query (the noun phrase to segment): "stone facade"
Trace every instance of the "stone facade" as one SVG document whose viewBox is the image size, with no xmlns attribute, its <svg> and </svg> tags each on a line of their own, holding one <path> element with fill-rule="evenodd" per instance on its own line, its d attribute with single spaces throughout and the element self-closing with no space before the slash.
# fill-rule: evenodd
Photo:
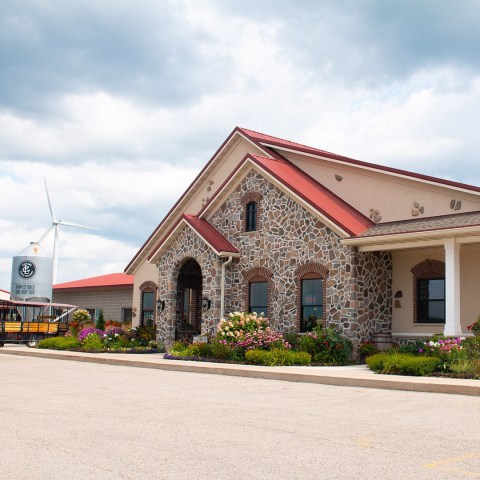
<svg viewBox="0 0 480 480">
<path fill-rule="evenodd" d="M 299 279 L 304 272 L 314 271 L 324 279 L 324 324 L 335 327 L 350 337 L 356 344 L 369 338 L 372 333 L 391 328 L 392 264 L 390 254 L 358 253 L 353 248 L 342 245 L 340 237 L 288 195 L 252 169 L 215 213 L 207 221 L 240 251 L 240 256 L 226 268 L 225 297 L 225 312 L 246 310 L 248 302 L 248 280 L 259 273 L 269 281 L 269 319 L 274 327 L 282 331 L 294 331 L 299 329 Z M 212 308 L 202 315 L 202 331 L 213 329 L 219 319 L 222 260 L 189 228 L 185 227 L 163 255 L 159 263 L 159 296 L 167 301 L 167 306 L 159 318 L 158 333 L 160 338 L 168 343 L 174 340 L 174 328 L 178 314 L 176 284 L 181 265 L 189 258 L 195 259 L 201 267 L 203 277 L 202 294 L 212 300 Z M 245 232 L 245 205 L 252 197 L 259 202 L 257 231 Z"/>
</svg>

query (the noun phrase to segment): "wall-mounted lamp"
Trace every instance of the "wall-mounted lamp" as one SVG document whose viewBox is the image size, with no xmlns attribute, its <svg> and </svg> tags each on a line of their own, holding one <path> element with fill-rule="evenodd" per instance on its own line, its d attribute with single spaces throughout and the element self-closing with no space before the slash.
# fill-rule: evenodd
<svg viewBox="0 0 480 480">
<path fill-rule="evenodd" d="M 159 313 L 163 312 L 164 309 L 166 304 L 164 300 L 162 300 L 158 299 L 156 303 L 157 308 L 157 312 Z"/>
<path fill-rule="evenodd" d="M 395 293 L 394 298 L 402 298 L 403 296 L 403 292 L 400 290 L 399 290 Z"/>
<path fill-rule="evenodd" d="M 204 311 L 208 311 L 211 307 L 211 300 L 205 296 L 202 299 L 202 307 Z"/>
</svg>

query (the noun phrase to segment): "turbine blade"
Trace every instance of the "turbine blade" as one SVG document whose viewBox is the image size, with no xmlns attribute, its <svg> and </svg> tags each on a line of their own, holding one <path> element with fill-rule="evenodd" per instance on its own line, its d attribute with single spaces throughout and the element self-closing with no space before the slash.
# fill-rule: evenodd
<svg viewBox="0 0 480 480">
<path fill-rule="evenodd" d="M 66 221 L 63 221 L 59 220 L 57 225 L 66 226 L 79 228 L 86 229 L 95 230 L 99 230 L 98 228 L 94 227 L 87 226 L 70 222 Z"/>
<path fill-rule="evenodd" d="M 54 223 L 58 221 L 57 220 L 52 206 L 47 185 L 46 178 L 44 178 L 44 181 L 46 192 L 48 204 L 52 217 Z"/>
<path fill-rule="evenodd" d="M 53 224 L 52 226 L 48 228 L 40 238 L 37 243 L 41 244 L 41 243 L 45 238 L 51 231 L 54 227 Z"/>
</svg>

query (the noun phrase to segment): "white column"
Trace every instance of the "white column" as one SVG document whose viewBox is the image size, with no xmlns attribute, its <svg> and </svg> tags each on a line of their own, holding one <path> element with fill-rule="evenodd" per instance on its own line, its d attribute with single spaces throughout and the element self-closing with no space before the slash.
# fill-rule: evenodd
<svg viewBox="0 0 480 480">
<path fill-rule="evenodd" d="M 446 320 L 444 334 L 450 336 L 455 336 L 463 334 L 460 322 L 460 247 L 455 238 L 449 238 L 444 241 L 445 255 L 445 290 L 446 312 Z"/>
</svg>

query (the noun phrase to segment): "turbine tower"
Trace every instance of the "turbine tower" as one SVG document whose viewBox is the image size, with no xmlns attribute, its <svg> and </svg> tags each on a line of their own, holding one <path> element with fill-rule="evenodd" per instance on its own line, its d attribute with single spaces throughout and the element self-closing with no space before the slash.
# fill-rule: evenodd
<svg viewBox="0 0 480 480">
<path fill-rule="evenodd" d="M 39 245 L 51 231 L 53 229 L 55 230 L 54 234 L 53 255 L 53 273 L 52 284 L 55 285 L 57 280 L 58 254 L 59 252 L 59 232 L 60 226 L 65 226 L 93 230 L 99 230 L 96 228 L 87 226 L 66 221 L 58 220 L 53 209 L 50 198 L 47 183 L 45 178 L 44 180 L 48 204 L 49 208 L 52 218 L 52 224 L 47 230 L 40 238 L 38 241 Z"/>
</svg>

